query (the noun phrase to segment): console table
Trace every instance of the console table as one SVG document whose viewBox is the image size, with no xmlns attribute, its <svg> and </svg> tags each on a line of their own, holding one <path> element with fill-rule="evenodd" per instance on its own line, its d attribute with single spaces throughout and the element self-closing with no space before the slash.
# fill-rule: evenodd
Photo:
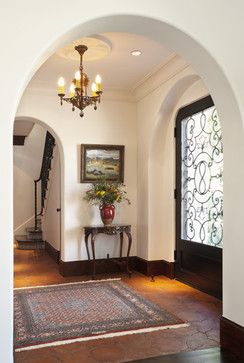
<svg viewBox="0 0 244 363">
<path fill-rule="evenodd" d="M 95 240 L 97 235 L 102 233 L 108 235 L 120 235 L 120 260 L 115 262 L 122 264 L 123 263 L 122 259 L 123 239 L 124 234 L 127 236 L 128 240 L 128 246 L 126 260 L 126 268 L 127 272 L 131 277 L 131 272 L 129 268 L 129 256 L 132 243 L 131 229 L 131 225 L 112 225 L 110 226 L 88 226 L 84 227 L 85 238 L 85 242 L 88 259 L 90 262 L 90 256 L 88 244 L 88 240 L 89 236 L 91 236 L 92 260 L 92 268 L 93 266 L 92 275 L 92 279 L 96 278 L 95 277 L 96 271 L 95 247 Z"/>
</svg>

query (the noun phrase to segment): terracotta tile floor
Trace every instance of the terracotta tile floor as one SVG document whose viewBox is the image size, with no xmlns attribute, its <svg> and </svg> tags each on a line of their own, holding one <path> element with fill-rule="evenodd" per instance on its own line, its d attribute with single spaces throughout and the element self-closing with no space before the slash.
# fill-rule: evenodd
<svg viewBox="0 0 244 363">
<path fill-rule="evenodd" d="M 143 334 L 138 334 L 71 344 L 61 346 L 21 352 L 17 353 L 15 363 L 70 363 L 125 362 L 149 357 L 208 348 L 219 346 L 219 320 L 221 313 L 221 302 L 214 298 L 174 280 L 170 280 L 162 276 L 156 277 L 155 282 L 150 282 L 150 279 L 135 272 L 130 280 L 125 274 L 121 279 L 148 299 L 173 313 L 183 320 L 190 323 L 189 327 L 161 331 Z M 64 278 L 58 272 L 58 265 L 43 251 L 25 251 L 15 250 L 15 287 L 31 286 L 87 280 L 88 276 Z"/>
</svg>

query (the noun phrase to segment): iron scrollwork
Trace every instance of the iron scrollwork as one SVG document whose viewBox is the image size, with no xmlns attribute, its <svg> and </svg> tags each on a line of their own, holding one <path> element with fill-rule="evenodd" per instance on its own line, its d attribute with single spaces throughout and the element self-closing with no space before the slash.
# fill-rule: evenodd
<svg viewBox="0 0 244 363">
<path fill-rule="evenodd" d="M 197 242 L 217 247 L 223 247 L 223 146 L 221 128 L 216 108 L 213 106 L 202 111 L 187 118 L 182 121 L 182 189 L 181 193 L 182 199 L 182 238 L 189 241 Z"/>
</svg>

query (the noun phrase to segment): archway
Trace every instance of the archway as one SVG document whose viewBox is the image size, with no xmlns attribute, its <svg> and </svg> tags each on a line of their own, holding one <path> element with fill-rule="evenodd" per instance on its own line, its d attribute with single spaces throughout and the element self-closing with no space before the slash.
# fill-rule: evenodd
<svg viewBox="0 0 244 363">
<path fill-rule="evenodd" d="M 242 218 L 238 218 L 231 224 L 231 215 L 239 212 L 241 217 L 242 200 L 238 194 L 240 189 L 243 171 L 240 167 L 237 173 L 232 161 L 233 156 L 241 166 L 243 151 L 242 141 L 243 137 L 242 122 L 237 100 L 233 91 L 220 66 L 203 47 L 192 38 L 178 28 L 165 22 L 165 19 L 157 20 L 140 16 L 114 16 L 110 15 L 90 20 L 70 30 L 70 24 L 63 36 L 59 31 L 54 32 L 54 37 L 58 40 L 51 45 L 45 38 L 41 48 L 46 50 L 40 55 L 37 50 L 32 56 L 30 62 L 23 66 L 23 72 L 20 77 L 16 93 L 12 93 L 11 103 L 13 110 L 20 98 L 24 87 L 39 66 L 48 56 L 55 49 L 81 34 L 90 34 L 103 31 L 132 31 L 149 36 L 156 40 L 162 41 L 161 35 L 164 34 L 164 42 L 168 44 L 179 53 L 189 59 L 208 86 L 216 104 L 223 122 L 223 134 L 227 136 L 225 141 L 225 166 L 228 171 L 228 181 L 225 188 L 226 232 L 225 236 L 227 257 L 225 267 L 226 283 L 226 293 L 224 297 L 224 315 L 240 323 L 240 316 L 237 312 L 241 310 L 240 299 L 230 302 L 230 297 L 239 294 L 238 289 L 233 282 L 234 277 L 240 269 L 239 264 L 235 264 L 235 273 L 231 273 L 232 259 L 227 255 L 232 249 L 230 242 L 234 238 L 237 251 L 242 239 L 241 228 Z M 4 307 L 1 311 L 1 316 L 6 316 L 12 321 L 12 307 L 9 303 L 12 298 L 11 288 L 12 284 L 12 275 L 11 248 L 7 247 L 1 257 L 1 274 L 6 292 L 2 303 Z M 5 172 L 5 183 L 1 195 L 2 204 L 4 209 L 8 208 L 12 193 L 9 186 L 11 179 L 11 169 L 9 166 Z M 8 106 L 3 104 L 3 116 L 7 125 L 4 130 L 6 135 L 11 159 L 11 125 L 15 109 L 10 114 Z M 5 328 L 0 329 L 3 346 L 9 347 L 6 362 L 11 352 L 12 330 L 10 326 L 7 334 Z M 11 233 L 11 221 L 9 220 L 4 228 L 3 236 L 7 241 Z M 230 119 L 233 121 L 231 127 L 227 124 Z M 33 67 L 32 63 L 34 59 L 38 59 Z M 238 252 L 234 256 L 239 262 Z M 233 190 L 236 194 L 233 197 Z M 7 164 L 10 159 L 6 159 Z M 74 19 L 73 24 L 77 23 Z"/>
<path fill-rule="evenodd" d="M 148 259 L 154 259 L 161 258 L 167 261 L 174 261 L 173 255 L 175 244 L 175 213 L 173 189 L 175 188 L 175 165 L 173 130 L 175 126 L 174 119 L 175 113 L 177 109 L 179 101 L 183 95 L 199 78 L 196 74 L 190 74 L 177 81 L 171 88 L 160 107 L 158 112 L 157 119 L 150 142 L 150 147 L 148 159 L 148 214 L 149 212 L 148 220 L 149 238 L 148 245 L 150 246 Z M 164 232 L 162 237 L 162 230 Z"/>
<path fill-rule="evenodd" d="M 16 123 L 17 122 L 23 120 L 24 120 L 33 124 L 40 125 L 43 129 L 43 131 L 47 131 L 53 136 L 55 140 L 55 144 L 57 144 L 58 152 L 58 162 L 60 166 L 58 168 L 58 173 L 60 173 L 60 176 L 58 177 L 60 180 L 58 184 L 58 190 L 60 187 L 60 201 L 57 201 L 59 205 L 55 207 L 60 207 L 60 226 L 57 228 L 60 228 L 60 231 L 59 230 L 57 234 L 58 236 L 60 232 L 60 240 L 57 244 L 58 246 L 60 242 L 60 245 L 58 251 L 61 257 L 63 252 L 64 240 L 64 207 L 63 209 L 64 203 L 64 153 L 63 144 L 61 139 L 56 131 L 49 125 L 45 122 L 33 117 L 20 115 L 15 118 Z M 39 202 L 39 204 L 38 205 L 40 210 L 41 207 Z M 31 220 L 33 224 L 33 217 Z"/>
</svg>

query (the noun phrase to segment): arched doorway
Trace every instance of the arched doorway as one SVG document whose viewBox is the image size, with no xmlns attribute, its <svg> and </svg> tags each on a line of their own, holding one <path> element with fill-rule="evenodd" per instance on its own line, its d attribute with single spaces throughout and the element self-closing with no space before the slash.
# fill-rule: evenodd
<svg viewBox="0 0 244 363">
<path fill-rule="evenodd" d="M 211 90 L 212 95 L 219 110 L 224 126 L 224 133 L 231 135 L 225 144 L 226 156 L 231 155 L 234 149 L 236 152 L 236 160 L 241 161 L 241 149 L 232 148 L 235 139 L 236 144 L 241 145 L 242 135 L 241 119 L 238 106 L 233 92 L 222 71 L 207 52 L 191 38 L 186 37 L 184 33 L 173 27 L 160 21 L 138 17 L 125 16 L 120 18 L 120 23 L 117 17 L 108 17 L 102 21 L 99 19 L 80 25 L 85 33 L 89 27 L 90 33 L 92 29 L 98 31 L 102 28 L 112 27 L 116 30 L 115 22 L 119 23 L 117 26 L 118 31 L 122 27 L 128 30 L 133 29 L 139 32 L 147 33 L 156 39 L 160 38 L 161 33 L 167 34 L 166 39 L 171 40 L 173 47 L 178 48 L 179 53 L 184 54 L 184 46 L 189 50 L 187 46 L 191 45 L 192 47 L 188 57 L 198 69 L 199 73 L 203 76 Z M 241 239 L 241 220 L 235 220 L 235 226 L 228 224 L 228 217 L 235 211 L 241 211 L 242 207 L 241 199 L 231 197 L 233 189 L 238 190 L 240 185 L 241 178 L 231 178 L 231 175 L 235 175 L 232 163 L 227 157 L 227 163 L 229 172 L 228 179 L 229 183 L 225 189 L 226 201 L 225 203 L 228 207 L 226 228 L 227 230 L 226 237 L 230 244 L 232 237 L 231 232 L 234 228 L 238 247 Z M 9 288 L 12 284 L 11 272 L 12 270 L 12 265 L 10 256 L 11 252 L 7 247 L 2 257 L 3 262 L 1 265 L 4 286 L 6 286 L 6 294 L 3 303 L 4 307 L 8 305 L 12 295 Z M 241 307 L 236 298 L 234 306 L 227 304 L 224 313 L 234 320 L 240 321 L 239 315 L 235 311 L 239 312 Z M 6 169 L 6 189 L 4 188 L 6 195 L 2 195 L 3 206 L 8 204 L 11 197 L 11 188 L 8 187 L 9 179 L 11 180 L 11 168 Z M 228 272 L 228 276 L 226 290 L 231 295 L 239 293 L 233 282 L 233 275 Z M 8 335 L 4 329 L 3 336 L 3 342 L 6 342 L 5 346 L 11 347 L 11 328 Z M 6 224 L 4 231 L 4 238 L 8 239 L 8 237 L 11 233 L 11 222 Z M 6 122 L 11 122 L 13 114 L 9 114 L 7 106 L 4 115 L 6 115 Z M 193 52 L 197 53 L 198 49 L 202 56 L 198 64 Z M 26 70 L 29 74 L 29 78 L 34 72 L 35 67 L 31 67 L 31 72 L 28 64 Z M 226 274 L 231 264 L 231 259 L 226 259 Z M 232 128 L 228 127 L 228 119 L 235 119 L 235 124 L 232 124 Z M 10 127 L 6 129 L 6 134 L 9 138 L 9 147 L 10 145 Z M 6 313 L 11 321 L 11 306 Z M 14 103 L 20 94 L 12 94 Z M 209 66 L 206 68 L 203 64 L 207 59 Z M 225 90 L 225 94 L 218 92 L 221 88 Z M 228 96 L 228 106 L 224 101 Z M 227 252 L 231 250 L 227 242 Z M 177 35 L 177 41 L 172 35 Z M 228 303 L 229 301 L 228 296 L 225 295 Z M 51 52 L 51 48 L 47 47 L 50 50 L 45 53 Z M 60 34 L 54 34 L 58 38 Z M 75 30 L 72 37 L 74 39 Z M 62 43 L 60 38 L 59 45 Z M 235 256 L 238 261 L 238 255 Z M 27 78 L 23 81 L 27 82 Z M 232 306 L 231 310 L 228 306 Z M 7 351 L 11 353 L 11 349 Z"/>
<path fill-rule="evenodd" d="M 29 129 L 28 133 L 25 137 L 31 136 L 31 140 L 24 151 L 21 147 L 16 147 L 14 163 L 16 169 L 15 184 L 14 189 L 16 189 L 15 196 L 18 200 L 18 190 L 23 190 L 20 201 L 14 200 L 15 210 L 15 220 L 21 218 L 21 222 L 14 222 L 14 235 L 25 234 L 26 230 L 36 228 L 37 221 L 43 225 L 41 240 L 45 243 L 41 248 L 45 248 L 45 244 L 53 258 L 58 262 L 61 257 L 63 242 L 63 210 L 64 190 L 63 186 L 64 170 L 64 154 L 62 142 L 58 134 L 46 123 L 36 118 L 28 116 L 17 116 L 14 121 L 19 134 L 21 129 L 29 124 Z M 23 188 L 26 188 L 26 183 L 30 178 L 33 188 L 28 187 L 25 196 Z M 27 200 L 28 204 L 26 208 L 22 201 Z M 28 177 L 20 178 L 23 173 Z M 25 249 L 25 242 L 20 249 Z M 25 139 L 22 145 L 25 146 Z M 21 171 L 19 175 L 18 170 Z"/>
<path fill-rule="evenodd" d="M 179 234 L 175 235 L 176 222 L 174 217 L 177 215 L 177 225 L 180 225 L 181 218 L 179 210 L 179 196 L 181 189 L 181 177 L 175 171 L 175 163 L 178 169 L 181 158 L 175 156 L 175 143 L 180 150 L 181 148 L 180 131 L 175 129 L 175 122 L 179 109 L 188 105 L 208 95 L 208 91 L 204 84 L 197 75 L 190 74 L 177 81 L 170 89 L 161 106 L 158 112 L 157 117 L 151 139 L 148 161 L 149 181 L 149 203 L 148 246 L 149 258 L 153 260 L 161 258 L 167 261 L 174 263 L 177 257 L 176 268 L 183 251 L 177 251 L 176 240 L 180 239 Z M 202 268 L 202 272 L 195 275 L 195 280 L 190 283 L 221 298 L 222 286 L 222 249 L 216 248 L 216 260 L 212 254 L 211 261 L 206 262 L 201 265 L 199 261 L 193 263 L 197 266 Z M 204 284 L 198 284 L 204 274 L 203 270 L 208 271 L 208 276 Z M 209 183 L 208 176 L 205 176 L 207 184 Z M 214 251 L 210 248 L 210 254 Z M 177 200 L 177 209 L 175 204 Z M 212 271 L 210 267 L 212 262 Z M 177 177 L 178 185 L 176 182 Z"/>
<path fill-rule="evenodd" d="M 200 97 L 207 92 L 202 81 L 197 74 L 190 71 L 189 74 L 176 81 L 172 86 L 161 104 L 159 110 L 152 110 L 157 113 L 154 127 L 152 131 L 150 142 L 150 147 L 148 153 L 148 189 L 149 193 L 148 204 L 149 215 L 148 220 L 148 242 L 150 252 L 149 259 L 157 259 L 161 258 L 167 261 L 174 262 L 175 236 L 175 202 L 174 198 L 175 178 L 175 142 L 174 135 L 175 119 L 178 108 L 183 104 L 187 103 L 196 97 Z M 191 90 L 198 82 L 200 85 L 200 90 Z"/>
<path fill-rule="evenodd" d="M 224 247 L 223 208 L 223 180 L 224 160 L 221 124 L 211 96 L 206 96 L 180 109 L 177 114 L 175 131 L 176 143 L 176 236 L 176 278 L 198 288 L 221 299 L 222 295 L 222 251 Z"/>
<path fill-rule="evenodd" d="M 60 141 L 52 130 L 43 122 L 31 117 L 20 116 L 15 118 L 13 142 L 14 140 L 14 204 L 14 271 L 15 287 L 24 285 L 31 286 L 36 283 L 39 285 L 45 285 L 53 273 L 58 275 L 61 252 L 61 233 L 62 229 L 61 218 L 61 179 L 62 167 L 61 169 L 62 156 L 59 145 Z M 39 281 L 35 280 L 39 270 L 45 272 L 43 281 L 41 276 Z"/>
</svg>

